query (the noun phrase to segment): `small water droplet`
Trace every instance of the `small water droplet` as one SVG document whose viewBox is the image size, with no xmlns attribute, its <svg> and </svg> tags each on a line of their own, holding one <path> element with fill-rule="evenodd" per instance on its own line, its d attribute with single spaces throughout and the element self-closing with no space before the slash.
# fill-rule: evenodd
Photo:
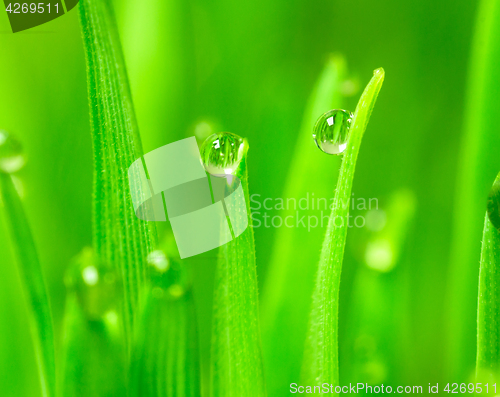
<svg viewBox="0 0 500 397">
<path fill-rule="evenodd" d="M 227 132 L 222 132 L 224 133 L 213 134 L 206 139 L 201 148 L 201 157 L 206 170 L 213 175 L 234 174 L 236 171 L 243 157 L 245 146 L 245 142 L 242 138 L 235 134 Z"/>
<path fill-rule="evenodd" d="M 109 312 L 118 310 L 121 287 L 117 271 L 110 266 L 104 264 L 98 260 L 92 248 L 87 247 L 77 256 L 76 256 L 65 277 L 65 283 L 68 289 L 75 292 L 81 307 L 89 320 L 102 320 Z"/>
<path fill-rule="evenodd" d="M 158 271 L 162 273 L 168 270 L 169 266 L 169 261 L 165 253 L 161 250 L 156 250 L 154 251 L 153 251 L 148 255 L 147 260 L 148 264 L 152 266 Z"/>
<path fill-rule="evenodd" d="M 7 173 L 13 173 L 18 171 L 24 166 L 25 162 L 25 158 L 23 152 L 22 146 L 18 140 L 10 134 L 4 130 L 0 130 L 0 171 Z"/>
<path fill-rule="evenodd" d="M 99 281 L 99 274 L 96 267 L 92 265 L 85 267 L 82 271 L 82 277 L 85 284 L 89 286 L 95 286 Z"/>
<path fill-rule="evenodd" d="M 338 109 L 334 109 L 323 114 L 317 121 L 314 128 L 313 135 L 315 142 L 319 149 L 328 154 L 340 155 L 346 150 L 349 131 L 353 114 L 345 110 Z"/>
<path fill-rule="evenodd" d="M 488 216 L 491 222 L 496 229 L 500 231 L 500 178 L 497 178 L 494 183 L 491 189 L 488 197 L 487 206 L 487 210 Z"/>
<path fill-rule="evenodd" d="M 154 299 L 161 299 L 174 300 L 183 296 L 189 288 L 189 274 L 183 261 L 173 259 L 168 257 L 163 250 L 158 249 L 149 254 L 147 259 L 149 266 L 149 273 L 151 293 Z"/>
</svg>

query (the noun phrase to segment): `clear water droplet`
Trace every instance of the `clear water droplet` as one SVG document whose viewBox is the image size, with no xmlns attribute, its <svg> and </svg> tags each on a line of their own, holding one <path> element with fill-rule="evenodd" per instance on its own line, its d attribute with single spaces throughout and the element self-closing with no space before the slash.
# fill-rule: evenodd
<svg viewBox="0 0 500 397">
<path fill-rule="evenodd" d="M 155 268 L 155 270 L 161 273 L 167 271 L 170 265 L 169 260 L 166 255 L 162 250 L 155 250 L 150 253 L 147 258 L 147 261 L 149 265 Z"/>
<path fill-rule="evenodd" d="M 315 142 L 319 149 L 328 154 L 340 155 L 344 152 L 347 146 L 348 135 L 353 115 L 352 113 L 345 110 L 338 109 L 334 109 L 323 114 L 317 121 L 314 128 L 313 135 Z"/>
<path fill-rule="evenodd" d="M 92 248 L 86 247 L 79 255 L 75 257 L 65 277 L 65 283 L 68 289 L 75 292 L 80 305 L 89 320 L 95 321 L 103 319 L 109 312 L 118 310 L 119 306 L 121 287 L 120 279 L 117 271 L 110 266 L 104 264 L 98 260 Z"/>
<path fill-rule="evenodd" d="M 213 175 L 217 175 L 234 174 L 236 171 L 242 159 L 245 148 L 245 140 L 235 134 L 227 132 L 222 132 L 224 133 L 213 134 L 206 139 L 201 148 L 201 157 L 206 170 Z"/>
<path fill-rule="evenodd" d="M 0 130 L 0 171 L 7 173 L 13 173 L 21 169 L 25 164 L 25 158 L 23 152 L 22 146 L 18 140 L 10 134 L 4 130 Z"/>
<path fill-rule="evenodd" d="M 156 250 L 149 253 L 147 260 L 149 265 L 149 273 L 151 284 L 151 293 L 154 299 L 178 299 L 184 295 L 189 288 L 189 274 L 183 261 L 168 258 L 163 250 Z"/>
<path fill-rule="evenodd" d="M 497 178 L 494 183 L 491 189 L 488 197 L 487 206 L 487 210 L 488 216 L 491 222 L 496 229 L 500 231 L 500 178 Z"/>
</svg>

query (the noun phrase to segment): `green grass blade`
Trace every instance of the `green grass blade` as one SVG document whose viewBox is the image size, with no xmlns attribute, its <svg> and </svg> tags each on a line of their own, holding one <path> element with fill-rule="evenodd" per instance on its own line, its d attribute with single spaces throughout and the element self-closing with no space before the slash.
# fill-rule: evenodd
<svg viewBox="0 0 500 397">
<path fill-rule="evenodd" d="M 479 379 L 487 381 L 496 381 L 500 379 L 500 348 L 499 344 L 500 336 L 500 232 L 492 223 L 487 213 L 485 221 L 482 245 L 479 279 L 478 311 L 477 320 L 477 348 L 476 373 Z M 497 190 L 500 182 L 500 173 L 495 182 Z M 498 212 L 499 203 L 497 201 L 495 204 Z M 496 199 L 498 200 L 498 191 Z"/>
<path fill-rule="evenodd" d="M 74 259 L 65 276 L 67 295 L 63 326 L 63 349 L 62 359 L 63 375 L 61 387 L 61 396 L 68 397 L 99 396 L 126 396 L 127 354 L 122 317 L 122 284 L 118 270 L 98 260 L 92 248 L 84 248 L 82 252 Z"/>
<path fill-rule="evenodd" d="M 45 397 L 55 396 L 56 374 L 55 358 L 54 335 L 51 310 L 46 286 L 41 266 L 31 231 L 19 196 L 13 183 L 11 176 L 0 171 L 0 192 L 6 212 L 6 217 L 12 238 L 12 244 L 17 255 L 19 273 L 21 278 L 29 314 L 30 329 L 35 349 L 41 384 L 42 394 Z"/>
<path fill-rule="evenodd" d="M 124 335 L 120 333 L 120 324 L 113 323 L 107 319 L 89 321 L 85 315 L 74 294 L 70 294 L 67 299 L 64 323 L 63 360 L 63 379 L 61 396 L 70 397 L 102 396 L 121 397 L 126 395 L 126 367 L 127 359 Z"/>
<path fill-rule="evenodd" d="M 253 228 L 249 226 L 240 236 L 220 248 L 215 280 L 211 363 L 212 388 L 211 392 L 213 397 L 257 397 L 266 396 L 266 391 L 263 370 L 258 309 L 256 264 Z M 249 206 L 248 187 L 248 178 L 245 152 L 236 175 L 240 180 L 245 193 L 245 198 L 247 206 L 248 224 L 251 225 L 251 214 Z"/>
<path fill-rule="evenodd" d="M 201 397 L 198 338 L 194 302 L 190 284 L 184 282 L 186 270 L 182 262 L 171 262 L 170 267 L 164 274 L 159 274 L 149 291 L 145 300 L 145 304 L 141 314 L 141 321 L 138 330 L 132 364 L 131 387 L 130 396 L 145 397 Z"/>
<path fill-rule="evenodd" d="M 299 379 L 304 344 L 314 282 L 316 267 L 310 265 L 311 259 L 318 261 L 316 242 L 323 238 L 327 226 L 323 227 L 309 229 L 302 227 L 290 228 L 284 227 L 277 229 L 276 238 L 262 295 L 262 332 L 266 374 L 270 394 L 274 396 L 286 391 L 283 386 Z M 331 176 L 331 170 L 339 166 L 340 158 L 336 156 L 322 156 L 312 139 L 312 131 L 318 116 L 333 108 L 344 108 L 341 87 L 347 76 L 345 60 L 339 56 L 332 56 L 326 64 L 309 98 L 286 183 L 283 197 L 299 199 L 313 193 L 318 198 L 328 198 L 335 187 L 335 181 Z M 299 216 L 318 215 L 317 211 L 312 210 L 296 211 L 292 208 L 283 211 L 282 218 Z"/>
<path fill-rule="evenodd" d="M 385 72 L 381 68 L 374 71 L 374 75 L 362 94 L 355 111 L 352 123 L 349 139 L 342 163 L 334 199 L 335 204 L 330 217 L 326 234 L 321 253 L 315 288 L 313 294 L 313 300 L 310 321 L 308 329 L 305 355 L 303 363 L 303 377 L 306 385 L 319 385 L 324 382 L 338 385 L 339 380 L 338 359 L 338 303 L 342 264 L 348 224 L 349 206 L 340 205 L 350 199 L 356 163 L 362 139 L 373 108 L 384 80 Z"/>
<path fill-rule="evenodd" d="M 87 63 L 87 69 L 91 124 L 94 155 L 94 246 L 99 257 L 103 260 L 116 266 L 121 271 L 124 284 L 124 296 L 126 333 L 130 339 L 130 329 L 134 321 L 134 314 L 145 277 L 145 259 L 151 250 L 153 233 L 148 223 L 138 219 L 134 213 L 130 197 L 127 172 L 133 161 L 142 155 L 142 149 L 135 117 L 122 54 L 110 0 L 85 0 L 80 3 L 80 16 Z"/>
<path fill-rule="evenodd" d="M 497 0 L 483 0 L 480 4 L 476 24 L 476 29 L 471 56 L 465 115 L 464 133 L 460 158 L 454 219 L 450 275 L 451 290 L 449 303 L 451 312 L 450 316 L 449 333 L 450 353 L 449 362 L 451 374 L 457 379 L 464 379 L 472 374 L 474 368 L 477 308 L 476 302 L 479 252 L 485 201 L 493 179 L 500 168 L 500 159 L 497 152 L 491 149 L 500 147 L 500 135 L 497 130 L 500 120 L 497 104 L 497 94 L 500 89 L 500 4 Z"/>
</svg>

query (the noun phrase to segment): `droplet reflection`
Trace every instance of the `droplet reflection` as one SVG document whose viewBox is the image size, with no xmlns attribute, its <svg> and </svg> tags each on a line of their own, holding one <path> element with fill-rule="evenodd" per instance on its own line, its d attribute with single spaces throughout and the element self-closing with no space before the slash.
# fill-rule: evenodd
<svg viewBox="0 0 500 397">
<path fill-rule="evenodd" d="M 213 134 L 206 139 L 201 148 L 201 157 L 206 170 L 213 175 L 235 174 L 236 171 L 243 157 L 245 146 L 245 142 L 242 138 L 235 134 L 227 132 L 222 132 L 224 133 Z"/>
<path fill-rule="evenodd" d="M 68 289 L 75 292 L 80 306 L 89 320 L 102 320 L 111 312 L 118 310 L 120 297 L 121 285 L 118 273 L 110 266 L 99 261 L 92 248 L 85 248 L 74 260 L 67 273 L 65 279 L 65 283 Z"/>
<path fill-rule="evenodd" d="M 149 273 L 151 284 L 151 293 L 154 299 L 164 299 L 175 300 L 181 298 L 186 292 L 188 288 L 188 274 L 184 264 L 179 260 L 168 258 L 163 250 L 155 250 L 148 255 L 147 261 L 149 265 Z"/>
<path fill-rule="evenodd" d="M 328 154 L 340 155 L 346 150 L 348 137 L 353 114 L 345 110 L 338 109 L 334 109 L 323 114 L 316 122 L 313 133 L 313 138 L 319 149 Z"/>
</svg>

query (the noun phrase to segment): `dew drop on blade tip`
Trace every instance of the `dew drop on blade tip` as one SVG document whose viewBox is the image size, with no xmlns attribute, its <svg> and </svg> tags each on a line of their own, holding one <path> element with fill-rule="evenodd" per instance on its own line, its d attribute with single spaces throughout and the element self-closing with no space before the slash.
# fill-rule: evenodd
<svg viewBox="0 0 500 397">
<path fill-rule="evenodd" d="M 102 320 L 107 313 L 118 310 L 120 305 L 121 285 L 121 280 L 116 270 L 110 265 L 99 260 L 93 249 L 89 247 L 82 249 L 81 253 L 74 258 L 65 276 L 65 283 L 69 291 L 76 294 L 77 299 L 89 321 Z"/>
<path fill-rule="evenodd" d="M 314 127 L 313 138 L 319 149 L 328 154 L 339 155 L 345 151 L 347 144 L 353 114 L 348 111 L 340 109 L 333 109 L 320 116 Z"/>
<path fill-rule="evenodd" d="M 234 174 L 238 168 L 244 153 L 245 143 L 242 138 L 235 134 L 227 132 L 223 132 L 210 135 L 204 142 L 200 151 L 204 166 L 207 172 L 213 175 L 221 175 Z"/>
</svg>

